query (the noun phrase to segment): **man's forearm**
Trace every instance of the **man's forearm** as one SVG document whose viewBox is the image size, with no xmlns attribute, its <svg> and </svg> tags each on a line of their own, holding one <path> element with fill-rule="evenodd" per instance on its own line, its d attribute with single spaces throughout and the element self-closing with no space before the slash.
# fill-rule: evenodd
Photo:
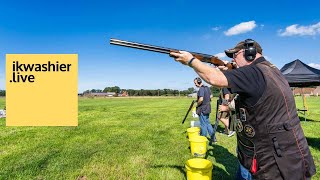
<svg viewBox="0 0 320 180">
<path fill-rule="evenodd" d="M 214 68 L 208 66 L 197 59 L 195 59 L 192 63 L 191 65 L 192 67 L 199 76 L 205 81 L 210 84 L 214 86 L 223 87 L 228 87 L 228 83 L 227 79 L 224 74 L 220 71 Z"/>
<path fill-rule="evenodd" d="M 197 107 L 198 107 L 202 104 L 203 100 L 203 97 L 200 97 L 197 102 Z"/>
</svg>

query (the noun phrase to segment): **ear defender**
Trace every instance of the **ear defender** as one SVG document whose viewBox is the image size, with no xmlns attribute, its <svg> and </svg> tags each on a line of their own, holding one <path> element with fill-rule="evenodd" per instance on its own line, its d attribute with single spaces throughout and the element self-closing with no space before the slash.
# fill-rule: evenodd
<svg viewBox="0 0 320 180">
<path fill-rule="evenodd" d="M 196 80 L 198 85 L 200 85 L 202 82 L 201 78 L 198 77 L 194 80 Z"/>
<path fill-rule="evenodd" d="M 245 42 L 244 47 L 245 45 L 244 53 L 244 57 L 246 60 L 251 62 L 252 61 L 255 59 L 257 52 L 256 47 L 254 45 L 255 41 L 251 39 L 246 39 Z"/>
</svg>

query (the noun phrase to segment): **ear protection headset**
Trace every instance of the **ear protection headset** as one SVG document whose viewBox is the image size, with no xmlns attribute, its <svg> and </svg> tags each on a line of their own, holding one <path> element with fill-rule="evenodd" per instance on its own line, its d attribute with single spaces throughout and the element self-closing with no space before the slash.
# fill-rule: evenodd
<svg viewBox="0 0 320 180">
<path fill-rule="evenodd" d="M 201 78 L 198 77 L 196 78 L 195 79 L 198 85 L 200 85 L 202 82 Z"/>
<path fill-rule="evenodd" d="M 257 52 L 256 47 L 254 45 L 255 41 L 251 39 L 246 39 L 244 43 L 245 43 L 244 46 L 245 46 L 244 53 L 244 57 L 246 60 L 251 62 L 252 61 L 255 59 Z"/>
</svg>

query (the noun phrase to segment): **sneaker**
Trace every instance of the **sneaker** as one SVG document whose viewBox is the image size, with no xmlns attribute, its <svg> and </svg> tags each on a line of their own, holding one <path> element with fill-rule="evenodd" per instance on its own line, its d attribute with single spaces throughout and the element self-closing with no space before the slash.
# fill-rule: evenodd
<svg viewBox="0 0 320 180">
<path fill-rule="evenodd" d="M 235 133 L 235 131 L 230 131 L 228 135 L 228 137 L 230 137 L 234 135 Z"/>
<path fill-rule="evenodd" d="M 209 144 L 211 147 L 213 143 L 216 144 L 217 142 L 216 137 L 215 139 L 215 135 L 214 137 L 211 136 L 209 143 Z"/>
<path fill-rule="evenodd" d="M 213 144 L 217 144 L 217 141 L 215 139 L 214 141 L 210 141 L 209 144 L 211 147 Z"/>
</svg>

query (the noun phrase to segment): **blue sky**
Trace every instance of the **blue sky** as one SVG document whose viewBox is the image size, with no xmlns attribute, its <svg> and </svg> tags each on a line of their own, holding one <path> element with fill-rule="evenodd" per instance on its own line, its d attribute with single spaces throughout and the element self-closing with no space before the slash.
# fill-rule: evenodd
<svg viewBox="0 0 320 180">
<path fill-rule="evenodd" d="M 316 1 L 267 1 L 257 4 L 252 1 L 193 1 L 189 0 L 135 1 L 57 1 L 31 1 L 1 1 L 0 10 L 0 51 L 1 55 L 0 68 L 0 89 L 5 89 L 5 54 L 20 53 L 28 53 L 32 54 L 43 53 L 79 53 L 79 92 L 89 89 L 103 89 L 104 87 L 117 85 L 121 88 L 144 89 L 157 89 L 169 88 L 182 90 L 193 86 L 193 80 L 196 74 L 191 68 L 182 65 L 166 55 L 133 49 L 110 45 L 109 41 L 110 37 L 126 40 L 216 55 L 220 55 L 224 50 L 232 47 L 240 41 L 249 38 L 255 39 L 262 47 L 265 56 L 279 68 L 293 60 L 298 59 L 320 69 L 320 3 Z M 231 60 L 226 57 L 221 56 L 222 59 Z"/>
</svg>

